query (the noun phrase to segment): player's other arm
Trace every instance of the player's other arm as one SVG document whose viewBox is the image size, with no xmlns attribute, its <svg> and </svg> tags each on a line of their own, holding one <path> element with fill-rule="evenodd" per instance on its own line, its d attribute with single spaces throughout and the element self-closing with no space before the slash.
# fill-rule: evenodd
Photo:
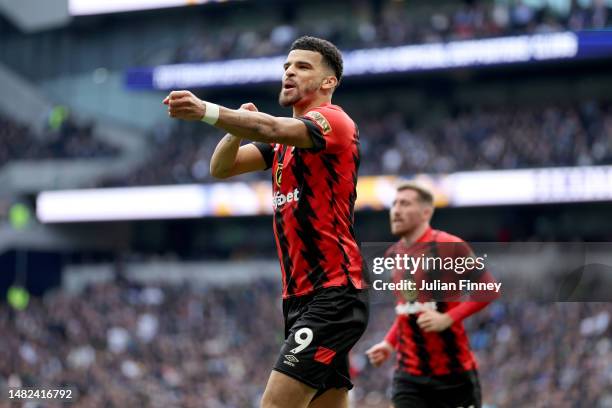
<svg viewBox="0 0 612 408">
<path fill-rule="evenodd" d="M 312 148 L 314 143 L 305 124 L 300 119 L 281 117 L 276 117 L 260 112 L 249 111 L 243 109 L 235 110 L 219 106 L 219 116 L 214 125 L 239 138 L 266 143 L 275 143 L 303 148 Z M 205 116 L 207 104 L 188 91 L 172 91 L 162 102 L 168 106 L 169 117 L 187 120 L 200 120 Z"/>
<path fill-rule="evenodd" d="M 219 141 L 211 158 L 210 167 L 210 174 L 214 177 L 222 179 L 249 172 L 263 170 L 269 167 L 261 151 L 254 144 L 248 144 L 244 146 L 240 146 L 241 142 L 240 138 L 228 133 Z M 258 111 L 253 103 L 247 103 L 242 105 L 240 109 L 251 111 Z"/>
<path fill-rule="evenodd" d="M 255 145 L 251 144 L 240 146 L 241 139 L 230 134 L 226 134 L 217 145 L 211 158 L 210 167 L 210 173 L 213 177 L 221 179 L 232 177 L 241 174 L 255 171 L 264 170 L 268 167 L 264 158 L 261 152 Z"/>
<path fill-rule="evenodd" d="M 394 323 L 386 335 L 384 340 L 370 347 L 366 352 L 370 362 L 374 367 L 378 367 L 384 363 L 391 355 L 397 346 L 399 317 L 396 317 Z"/>
<path fill-rule="evenodd" d="M 475 292 L 470 293 L 470 300 L 463 301 L 445 313 L 441 313 L 433 310 L 427 310 L 422 313 L 417 320 L 419 327 L 426 332 L 439 332 L 445 330 L 455 323 L 461 322 L 468 317 L 478 312 L 483 309 L 492 301 L 496 299 L 498 295 L 489 291 Z M 454 252 L 453 256 L 460 258 L 475 258 L 473 251 L 467 243 L 457 238 L 453 245 L 447 244 Z M 479 271 L 474 268 L 464 272 L 465 276 L 470 278 L 470 280 L 487 283 L 494 283 L 495 279 L 486 269 Z"/>
</svg>

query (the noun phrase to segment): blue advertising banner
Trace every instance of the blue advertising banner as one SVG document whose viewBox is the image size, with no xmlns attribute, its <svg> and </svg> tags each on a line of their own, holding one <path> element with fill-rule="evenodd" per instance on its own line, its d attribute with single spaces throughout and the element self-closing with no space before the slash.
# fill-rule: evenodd
<svg viewBox="0 0 612 408">
<path fill-rule="evenodd" d="M 548 61 L 612 57 L 612 31 L 584 31 L 579 33 L 565 32 L 481 39 L 433 44 L 427 44 L 347 51 L 343 52 L 345 63 L 344 77 L 400 73 L 458 68 L 491 66 L 522 63 L 534 63 Z M 284 56 L 182 64 L 164 65 L 151 68 L 137 68 L 128 70 L 126 74 L 126 86 L 130 89 L 144 89 L 167 90 L 179 88 L 201 88 L 277 82 L 281 79 Z"/>
</svg>

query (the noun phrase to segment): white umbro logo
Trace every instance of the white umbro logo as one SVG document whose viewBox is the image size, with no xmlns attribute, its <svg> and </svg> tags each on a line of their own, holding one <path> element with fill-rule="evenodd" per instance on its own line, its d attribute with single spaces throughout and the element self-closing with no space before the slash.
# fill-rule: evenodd
<svg viewBox="0 0 612 408">
<path fill-rule="evenodd" d="M 295 367 L 295 363 L 299 363 L 299 359 L 293 355 L 289 354 L 288 355 L 284 355 L 285 361 L 284 359 L 283 363 L 292 367 Z"/>
<path fill-rule="evenodd" d="M 299 362 L 299 359 L 293 355 L 284 355 L 285 359 L 291 362 L 295 363 Z"/>
</svg>

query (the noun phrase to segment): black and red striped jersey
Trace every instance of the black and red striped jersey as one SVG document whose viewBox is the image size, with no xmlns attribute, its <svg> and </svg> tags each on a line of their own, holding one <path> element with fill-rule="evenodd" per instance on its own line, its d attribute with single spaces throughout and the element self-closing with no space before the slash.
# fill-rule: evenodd
<svg viewBox="0 0 612 408">
<path fill-rule="evenodd" d="M 274 220 L 274 232 L 283 280 L 283 298 L 307 295 L 318 289 L 351 284 L 359 289 L 363 288 L 363 262 L 353 228 L 357 178 L 360 158 L 358 129 L 349 116 L 338 106 L 326 103 L 305 113 L 302 117 L 297 118 L 306 124 L 315 146 L 309 149 L 277 144 L 255 143 L 272 171 Z"/>
<path fill-rule="evenodd" d="M 397 350 L 397 369 L 415 376 L 436 376 L 469 371 L 477 368 L 477 364 L 469 344 L 469 340 L 462 322 L 464 318 L 484 308 L 489 302 L 463 301 L 436 301 L 431 292 L 395 291 L 396 299 L 396 319 L 385 339 Z M 444 259 L 473 256 L 471 248 L 461 239 L 445 232 L 429 228 L 414 244 L 408 246 L 400 240 L 387 251 L 386 256 L 393 257 L 406 255 L 416 257 L 440 257 Z M 427 308 L 449 314 L 454 322 L 448 329 L 440 332 L 424 332 L 417 323 L 418 316 Z M 429 279 L 438 272 L 421 268 L 412 273 L 396 269 L 392 272 L 393 282 L 408 278 L 416 283 L 416 288 L 420 288 L 422 280 Z M 485 269 L 477 278 L 482 281 L 493 280 Z"/>
</svg>

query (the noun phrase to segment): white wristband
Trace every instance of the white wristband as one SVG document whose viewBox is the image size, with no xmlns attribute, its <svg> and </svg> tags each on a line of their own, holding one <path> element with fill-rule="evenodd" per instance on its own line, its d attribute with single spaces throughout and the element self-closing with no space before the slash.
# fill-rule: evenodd
<svg viewBox="0 0 612 408">
<path fill-rule="evenodd" d="M 207 123 L 211 125 L 215 125 L 218 120 L 220 110 L 219 105 L 205 101 L 206 108 L 205 115 L 202 117 L 201 121 Z"/>
</svg>

